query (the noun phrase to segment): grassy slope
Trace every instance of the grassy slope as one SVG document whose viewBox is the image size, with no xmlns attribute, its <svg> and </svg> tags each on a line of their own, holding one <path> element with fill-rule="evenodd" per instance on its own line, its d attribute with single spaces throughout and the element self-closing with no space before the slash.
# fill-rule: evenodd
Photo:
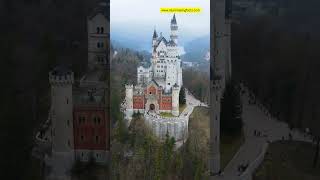
<svg viewBox="0 0 320 180">
<path fill-rule="evenodd" d="M 203 129 L 202 139 L 207 142 L 203 142 L 203 144 L 208 143 L 208 142 L 210 135 L 210 124 L 209 126 L 210 116 L 209 111 L 207 108 L 199 107 L 195 107 L 194 111 L 190 117 L 189 128 L 189 135 L 192 135 L 192 131 L 197 130 L 202 131 Z M 240 135 L 230 136 L 223 134 L 221 136 L 221 144 L 220 148 L 221 152 L 221 167 L 224 168 L 227 164 L 233 157 L 239 149 L 243 143 L 244 142 L 244 138 L 243 134 Z M 193 118 L 196 117 L 198 118 Z"/>
<path fill-rule="evenodd" d="M 222 134 L 221 137 L 221 144 L 220 148 L 221 154 L 221 167 L 222 169 L 225 168 L 228 163 L 233 157 L 237 152 L 241 146 L 244 142 L 244 137 L 243 132 L 241 135 L 231 136 Z"/>
</svg>

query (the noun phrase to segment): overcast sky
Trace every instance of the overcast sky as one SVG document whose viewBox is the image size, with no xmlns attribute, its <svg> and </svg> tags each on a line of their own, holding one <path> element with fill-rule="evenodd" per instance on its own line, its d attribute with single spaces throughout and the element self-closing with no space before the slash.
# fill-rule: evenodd
<svg viewBox="0 0 320 180">
<path fill-rule="evenodd" d="M 198 37 L 209 34 L 210 30 L 210 0 L 111 0 L 110 4 L 111 12 L 111 31 L 121 31 L 130 33 L 131 30 L 133 34 L 139 30 L 144 33 L 149 33 L 153 31 L 154 27 L 156 27 L 157 31 L 160 32 L 162 31 L 164 35 L 168 35 L 170 28 L 170 21 L 173 15 L 173 14 L 164 13 L 160 13 L 160 7 L 198 7 L 202 8 L 202 13 L 196 13 L 188 14 L 180 13 L 176 14 L 177 22 L 179 27 L 179 31 L 187 36 L 191 35 L 195 37 Z"/>
</svg>

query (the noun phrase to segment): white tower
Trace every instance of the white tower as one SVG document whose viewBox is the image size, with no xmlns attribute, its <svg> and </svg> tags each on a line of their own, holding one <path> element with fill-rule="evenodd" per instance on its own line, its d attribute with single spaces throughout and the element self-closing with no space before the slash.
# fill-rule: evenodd
<svg viewBox="0 0 320 180">
<path fill-rule="evenodd" d="M 133 85 L 125 85 L 126 91 L 126 95 L 125 99 L 126 103 L 126 113 L 125 111 L 126 119 L 132 120 L 130 119 L 132 119 L 133 111 Z"/>
<path fill-rule="evenodd" d="M 211 28 L 213 36 L 213 43 L 214 53 L 210 53 L 215 57 L 209 59 L 215 61 L 211 65 L 211 82 L 212 93 L 210 99 L 210 103 L 212 107 L 212 111 L 210 123 L 210 153 L 209 157 L 210 175 L 215 175 L 221 172 L 220 161 L 220 101 L 225 87 L 226 65 L 226 61 L 228 57 L 229 49 L 228 45 L 231 45 L 227 43 L 226 26 L 227 28 L 225 18 L 226 14 L 225 12 L 226 4 L 225 0 L 214 0 L 213 3 L 213 9 L 210 11 L 214 13 L 212 20 L 213 28 Z"/>
<path fill-rule="evenodd" d="M 178 27 L 175 15 L 175 13 L 171 21 L 171 27 L 170 25 L 171 29 L 171 34 L 170 36 L 171 40 L 172 40 L 176 43 L 174 44 L 178 44 Z"/>
<path fill-rule="evenodd" d="M 73 110 L 72 91 L 72 87 L 74 80 L 74 76 L 73 72 L 63 67 L 58 67 L 49 73 L 49 81 L 51 85 L 51 101 L 52 115 L 51 120 L 52 124 L 51 128 L 52 140 L 52 156 L 53 164 L 53 165 L 57 165 L 52 167 L 55 174 L 62 175 L 71 168 L 74 161 L 74 151 L 73 122 Z"/>
<path fill-rule="evenodd" d="M 88 18 L 87 20 L 88 38 L 88 66 L 90 70 L 94 69 L 96 67 L 106 67 L 108 62 L 107 61 L 107 53 L 109 44 L 109 24 L 107 16 L 107 4 L 105 3 L 100 3 L 98 6 Z"/>
<path fill-rule="evenodd" d="M 166 65 L 167 66 L 166 71 L 166 76 L 165 80 L 166 84 L 165 89 L 166 92 L 169 92 L 173 86 L 174 85 L 177 83 L 177 78 L 178 80 L 177 74 L 177 70 L 176 66 L 174 62 L 167 62 Z"/>
<path fill-rule="evenodd" d="M 181 61 L 182 60 L 178 59 L 176 67 L 177 67 L 177 74 L 178 80 L 177 78 L 177 83 L 181 88 L 183 85 L 182 72 Z"/>
<path fill-rule="evenodd" d="M 152 41 L 152 47 L 154 48 L 156 46 L 158 35 L 155 29 L 154 31 Z"/>
<path fill-rule="evenodd" d="M 179 96 L 180 88 L 179 86 L 175 84 L 172 88 L 172 115 L 177 116 L 179 116 Z"/>
</svg>

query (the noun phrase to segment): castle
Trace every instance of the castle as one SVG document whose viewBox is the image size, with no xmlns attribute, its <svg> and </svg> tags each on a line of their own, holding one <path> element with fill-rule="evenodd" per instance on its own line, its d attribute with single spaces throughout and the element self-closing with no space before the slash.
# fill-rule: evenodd
<svg viewBox="0 0 320 180">
<path fill-rule="evenodd" d="M 51 105 L 48 118 L 36 136 L 37 143 L 44 146 L 49 150 L 45 156 L 45 161 L 47 166 L 51 167 L 52 171 L 47 179 L 68 179 L 66 175 L 71 168 L 75 160 L 86 161 L 92 159 L 99 163 L 105 163 L 108 161 L 109 147 L 109 129 L 108 92 L 106 74 L 109 66 L 108 61 L 109 25 L 106 3 L 100 3 L 93 13 L 87 18 L 88 42 L 88 70 L 86 74 L 80 78 L 76 78 L 71 70 L 64 66 L 59 66 L 53 69 L 49 74 L 49 80 L 51 87 Z"/>
<path fill-rule="evenodd" d="M 151 67 L 145 67 L 141 66 L 137 68 L 137 85 L 125 85 L 126 91 L 125 101 L 126 107 L 125 114 L 127 119 L 131 119 L 133 114 L 138 112 L 143 113 L 151 113 L 158 114 L 162 112 L 170 113 L 174 116 L 179 116 L 179 94 L 182 84 L 182 74 L 181 61 L 178 43 L 178 27 L 175 14 L 171 20 L 171 34 L 169 40 L 162 36 L 161 32 L 159 37 L 155 29 L 154 31 L 152 41 L 152 50 Z"/>
</svg>

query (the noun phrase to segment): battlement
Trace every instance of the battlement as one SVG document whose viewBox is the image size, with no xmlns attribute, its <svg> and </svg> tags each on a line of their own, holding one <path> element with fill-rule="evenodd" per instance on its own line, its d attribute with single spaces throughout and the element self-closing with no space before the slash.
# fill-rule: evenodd
<svg viewBox="0 0 320 180">
<path fill-rule="evenodd" d="M 73 84 L 74 82 L 74 73 L 72 71 L 65 68 L 58 67 L 53 70 L 49 72 L 49 80 L 50 84 Z"/>
</svg>

